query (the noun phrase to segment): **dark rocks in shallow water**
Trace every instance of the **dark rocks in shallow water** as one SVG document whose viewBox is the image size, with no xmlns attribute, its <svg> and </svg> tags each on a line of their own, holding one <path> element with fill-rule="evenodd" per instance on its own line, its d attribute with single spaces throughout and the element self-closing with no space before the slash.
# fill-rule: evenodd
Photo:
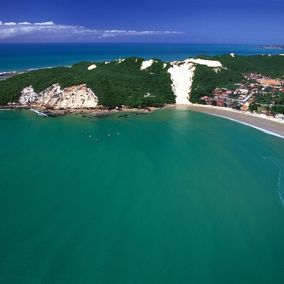
<svg viewBox="0 0 284 284">
<path fill-rule="evenodd" d="M 96 114 L 95 117 L 97 118 L 101 118 L 108 117 L 112 114 L 108 113 L 99 113 L 101 114 Z"/>
<path fill-rule="evenodd" d="M 131 113 L 125 113 L 118 116 L 118 118 L 127 118 L 140 115 L 147 115 L 147 113 L 143 112 L 133 112 Z"/>
<path fill-rule="evenodd" d="M 138 112 L 134 114 L 137 116 L 140 115 L 147 115 L 147 113 L 143 112 Z"/>
<path fill-rule="evenodd" d="M 126 114 L 122 114 L 117 117 L 121 118 L 125 118 L 128 117 L 128 114 L 124 113 Z"/>
<path fill-rule="evenodd" d="M 41 113 L 43 113 L 49 117 L 56 117 L 64 115 L 66 113 L 63 111 L 55 111 L 57 112 L 46 110 L 48 111 L 44 111 Z"/>
</svg>

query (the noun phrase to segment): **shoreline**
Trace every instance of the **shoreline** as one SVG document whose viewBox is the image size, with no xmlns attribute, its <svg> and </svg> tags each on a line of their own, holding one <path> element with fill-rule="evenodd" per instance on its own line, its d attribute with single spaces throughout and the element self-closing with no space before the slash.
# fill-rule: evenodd
<svg viewBox="0 0 284 284">
<path fill-rule="evenodd" d="M 47 109 L 43 107 L 34 106 L 32 105 L 28 106 L 20 105 L 10 105 L 8 106 L 0 106 L 0 110 L 29 110 L 36 113 L 41 116 L 51 117 L 55 117 L 60 116 L 71 114 L 76 115 L 85 115 L 96 116 L 98 117 L 110 115 L 116 113 L 150 113 L 156 110 L 164 108 L 153 107 L 137 108 L 126 108 L 128 107 L 117 109 L 108 109 L 103 107 L 80 109 Z"/>
<path fill-rule="evenodd" d="M 270 118 L 265 116 L 252 113 L 244 112 L 228 108 L 217 107 L 197 104 L 191 104 L 193 105 L 179 106 L 175 106 L 176 109 L 184 109 L 207 114 L 226 119 L 254 128 L 267 134 L 279 137 L 284 139 L 284 121 L 277 120 L 276 118 Z"/>
<path fill-rule="evenodd" d="M 71 114 L 76 115 L 100 117 L 107 116 L 116 113 L 139 113 L 143 114 L 148 113 L 152 113 L 153 111 L 166 109 L 187 110 L 203 113 L 230 120 L 256 129 L 265 133 L 271 135 L 284 139 L 284 120 L 279 120 L 275 118 L 271 118 L 264 115 L 241 111 L 229 108 L 212 106 L 196 104 L 184 105 L 169 104 L 162 107 L 133 108 L 112 109 L 108 109 L 101 107 L 90 109 L 47 110 L 47 109 L 38 107 L 17 105 L 5 106 L 0 106 L 0 110 L 30 110 L 42 116 L 54 117 Z"/>
</svg>

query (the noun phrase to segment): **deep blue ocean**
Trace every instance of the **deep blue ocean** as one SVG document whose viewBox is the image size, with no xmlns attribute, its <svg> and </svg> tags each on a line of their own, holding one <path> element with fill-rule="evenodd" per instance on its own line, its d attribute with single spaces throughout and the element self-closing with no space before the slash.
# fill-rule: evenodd
<svg viewBox="0 0 284 284">
<path fill-rule="evenodd" d="M 233 45 L 199 44 L 166 44 L 116 43 L 67 43 L 63 44 L 0 44 L 0 72 L 9 71 L 19 71 L 33 68 L 37 68 L 66 65 L 70 65 L 82 61 L 104 61 L 135 56 L 145 58 L 157 58 L 165 61 L 180 60 L 193 56 L 204 55 L 212 56 L 233 53 L 246 56 L 260 54 L 275 54 L 284 53 L 284 50 L 274 49 L 269 49 L 255 45 Z"/>
</svg>

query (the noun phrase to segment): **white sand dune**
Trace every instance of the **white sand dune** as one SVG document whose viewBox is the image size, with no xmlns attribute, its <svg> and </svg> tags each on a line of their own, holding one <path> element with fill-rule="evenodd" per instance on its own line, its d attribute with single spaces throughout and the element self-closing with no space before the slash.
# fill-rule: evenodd
<svg viewBox="0 0 284 284">
<path fill-rule="evenodd" d="M 171 76 L 172 84 L 172 89 L 176 97 L 176 104 L 183 105 L 187 105 L 191 104 L 189 100 L 190 96 L 193 79 L 195 70 L 197 65 L 204 65 L 214 69 L 216 73 L 220 71 L 223 66 L 219 61 L 200 59 L 195 59 L 191 58 L 183 61 L 177 61 L 171 62 L 171 66 L 168 70 L 168 72 Z"/>
<path fill-rule="evenodd" d="M 183 61 L 185 62 L 172 62 L 171 64 L 172 66 L 168 69 L 168 73 L 171 75 L 172 85 L 172 89 L 176 97 L 176 104 L 179 104 L 186 105 L 190 104 L 189 99 L 189 95 L 191 91 L 191 89 L 195 68 L 195 67 L 193 63 L 187 62 Z"/>
<path fill-rule="evenodd" d="M 215 66 L 215 68 L 219 67 L 219 68 L 223 67 L 221 63 L 218 61 L 213 60 L 197 59 L 187 59 L 186 61 L 188 60 L 189 62 L 202 65 L 206 65 L 206 66 L 214 68 Z"/>
<path fill-rule="evenodd" d="M 94 64 L 93 64 L 89 66 L 88 69 L 88 70 L 92 70 L 97 68 L 98 67 Z"/>
<path fill-rule="evenodd" d="M 140 70 L 144 70 L 150 67 L 154 62 L 154 60 L 150 59 L 152 60 L 147 60 L 142 62 Z"/>
<path fill-rule="evenodd" d="M 116 60 L 119 64 L 125 61 L 125 59 L 118 59 Z"/>
</svg>

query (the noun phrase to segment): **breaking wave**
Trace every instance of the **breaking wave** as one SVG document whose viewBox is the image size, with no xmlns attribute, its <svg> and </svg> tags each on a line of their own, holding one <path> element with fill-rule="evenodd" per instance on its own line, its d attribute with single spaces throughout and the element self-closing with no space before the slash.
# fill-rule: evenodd
<svg viewBox="0 0 284 284">
<path fill-rule="evenodd" d="M 232 121 L 237 122 L 244 125 L 254 128 L 267 134 L 270 135 L 278 137 L 284 139 L 284 136 L 271 131 L 265 129 L 254 125 L 249 123 L 243 122 L 239 120 L 227 117 L 228 116 L 225 116 L 213 114 L 215 116 L 221 117 Z"/>
<path fill-rule="evenodd" d="M 264 160 L 268 160 L 272 162 L 273 164 L 277 166 L 278 170 L 277 188 L 277 192 L 279 197 L 281 201 L 283 206 L 284 206 L 284 191 L 282 187 L 281 189 L 281 185 L 283 185 L 284 179 L 284 165 L 278 160 L 272 157 L 264 157 L 263 156 Z"/>
</svg>

